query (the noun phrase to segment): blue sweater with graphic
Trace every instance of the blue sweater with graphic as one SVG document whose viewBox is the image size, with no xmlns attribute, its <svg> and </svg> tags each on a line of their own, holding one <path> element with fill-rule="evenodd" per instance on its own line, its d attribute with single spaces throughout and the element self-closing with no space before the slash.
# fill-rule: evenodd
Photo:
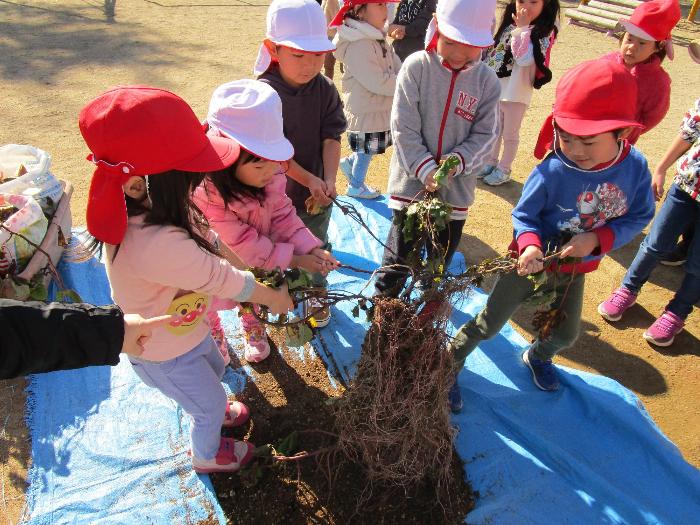
<svg viewBox="0 0 700 525">
<path fill-rule="evenodd" d="M 639 151 L 632 147 L 623 159 L 599 172 L 574 169 L 575 163 L 566 158 L 560 151 L 551 154 L 535 168 L 525 183 L 521 197 L 512 213 L 515 241 L 519 254 L 527 245 L 535 245 L 549 252 L 556 250 L 574 235 L 591 231 L 598 235 L 600 246 L 592 255 L 585 257 L 581 263 L 561 270 L 583 273 L 596 269 L 603 255 L 628 243 L 647 225 L 654 215 L 655 205 L 651 187 L 651 176 L 646 159 Z"/>
</svg>

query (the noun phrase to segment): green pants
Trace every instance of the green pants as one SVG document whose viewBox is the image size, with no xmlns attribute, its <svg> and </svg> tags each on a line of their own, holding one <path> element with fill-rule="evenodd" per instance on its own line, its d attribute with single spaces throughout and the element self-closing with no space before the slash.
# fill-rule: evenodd
<svg viewBox="0 0 700 525">
<path fill-rule="evenodd" d="M 534 294 L 534 283 L 526 277 L 519 276 L 514 272 L 503 275 L 497 280 L 484 308 L 474 319 L 460 327 L 451 345 L 457 370 L 461 369 L 467 356 L 483 341 L 494 337 L 510 319 L 517 309 Z M 536 358 L 542 360 L 549 360 L 560 351 L 572 345 L 578 338 L 582 308 L 585 274 L 575 274 L 572 282 L 569 274 L 550 274 L 546 283 L 539 288 L 538 292 L 548 293 L 555 292 L 551 308 L 561 307 L 566 314 L 565 318 L 552 332 L 549 338 L 545 340 L 536 339 L 531 347 Z M 564 293 L 570 281 L 571 284 L 564 298 Z"/>
<path fill-rule="evenodd" d="M 333 206 L 329 206 L 321 213 L 317 215 L 310 215 L 304 210 L 297 209 L 297 214 L 308 229 L 318 238 L 323 242 L 322 248 L 330 251 L 332 247 L 328 240 L 328 230 Z M 328 284 L 326 277 L 319 273 L 312 274 L 314 286 L 326 288 Z"/>
</svg>

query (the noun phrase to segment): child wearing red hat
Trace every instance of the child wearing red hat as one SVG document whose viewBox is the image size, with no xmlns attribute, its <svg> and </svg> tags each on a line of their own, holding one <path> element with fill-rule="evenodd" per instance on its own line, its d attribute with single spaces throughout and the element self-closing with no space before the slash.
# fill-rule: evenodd
<svg viewBox="0 0 700 525">
<path fill-rule="evenodd" d="M 532 97 L 533 89 L 539 89 L 551 81 L 552 73 L 549 67 L 551 51 L 558 33 L 558 20 L 560 8 L 558 0 L 511 0 L 504 10 L 502 19 L 494 37 L 493 47 L 488 51 L 485 61 L 498 75 L 501 85 L 501 93 L 499 108 L 502 131 L 495 144 L 487 163 L 477 175 L 486 185 L 497 186 L 510 181 L 512 164 L 517 154 L 521 124 Z M 502 142 L 503 148 L 502 156 L 500 154 Z"/>
<path fill-rule="evenodd" d="M 106 246 L 105 265 L 115 303 L 125 310 L 148 318 L 170 313 L 173 317 L 166 327 L 155 329 L 139 357 L 130 356 L 134 371 L 144 382 L 178 403 L 191 417 L 192 464 L 197 472 L 236 471 L 252 458 L 253 444 L 221 437 L 221 427 L 239 425 L 248 418 L 248 410 L 242 403 L 229 402 L 220 381 L 224 372 L 224 360 L 212 338 L 205 318 L 212 296 L 225 297 L 269 306 L 273 312 L 284 313 L 294 306 L 286 290 L 273 290 L 256 282 L 252 274 L 238 270 L 221 256 L 239 261 L 208 229 L 206 220 L 191 200 L 191 193 L 207 172 L 224 169 L 238 159 L 239 146 L 231 139 L 206 135 L 193 111 L 182 99 L 167 91 L 143 86 L 114 88 L 87 104 L 80 113 L 80 130 L 91 152 L 88 157 L 95 165 L 87 207 L 87 228 L 94 239 L 93 246 L 97 251 Z"/>
<path fill-rule="evenodd" d="M 331 198 L 336 197 L 336 180 L 341 151 L 340 140 L 347 126 L 339 93 L 331 80 L 321 74 L 326 54 L 334 50 L 334 46 L 327 36 L 327 23 L 321 6 L 314 0 L 273 0 L 268 8 L 266 38 L 261 46 L 254 70 L 260 80 L 272 86 L 281 98 L 285 136 L 294 147 L 294 157 L 289 161 L 286 192 L 294 204 L 298 215 L 313 234 L 323 241 L 325 250 L 331 248 L 327 238 L 331 214 Z M 331 310 L 320 301 L 313 297 L 303 304 L 304 317 L 313 311 L 318 326 L 325 326 L 330 322 Z M 324 210 L 315 216 L 306 212 L 306 201 L 311 196 Z M 313 273 L 314 286 L 325 289 L 329 283 L 322 273 Z"/>
<path fill-rule="evenodd" d="M 283 166 L 293 156 L 294 150 L 291 144 L 283 135 L 282 107 L 279 96 L 271 86 L 257 80 L 238 80 L 221 85 L 215 90 L 210 102 L 207 120 L 210 133 L 229 137 L 239 143 L 242 149 L 240 156 L 228 169 L 209 174 L 194 193 L 194 201 L 204 214 L 219 236 L 247 266 L 268 269 L 302 268 L 308 271 L 326 274 L 338 264 L 328 251 L 321 249 L 322 242 L 306 227 L 296 213 L 291 200 L 285 193 L 286 178 Z M 244 356 L 248 362 L 260 362 L 270 354 L 270 348 L 265 328 L 251 311 L 239 313 L 244 339 Z M 234 301 L 217 301 L 217 309 L 231 309 L 237 306 Z M 218 314 L 214 311 L 209 312 L 210 325 L 221 328 Z"/>
<path fill-rule="evenodd" d="M 399 71 L 391 116 L 391 132 L 394 145 L 388 184 L 389 208 L 393 210 L 393 218 L 382 260 L 382 266 L 402 265 L 416 242 L 406 240 L 402 232 L 405 216 L 403 209 L 428 196 L 438 198 L 453 208 L 446 228 L 440 232 L 438 241 L 445 254 L 444 267 L 448 267 L 459 243 L 469 209 L 475 198 L 476 172 L 483 165 L 499 131 L 497 114 L 500 89 L 497 75 L 481 59 L 482 50 L 492 44 L 491 27 L 495 11 L 495 0 L 439 0 L 435 16 L 430 23 L 426 34 L 425 49 L 409 56 Z M 398 296 L 408 277 L 407 271 L 397 270 L 380 274 L 375 283 L 376 293 L 387 296 Z M 445 184 L 439 187 L 434 178 L 440 162 L 451 156 L 457 163 L 450 171 Z"/>
<path fill-rule="evenodd" d="M 347 195 L 354 198 L 371 199 L 379 197 L 381 193 L 364 182 L 373 156 L 384 153 L 391 144 L 390 116 L 397 75 L 401 65 L 401 61 L 386 40 L 387 5 L 384 0 L 347 0 L 331 23 L 331 27 L 337 27 L 337 34 L 334 40 L 336 47 L 335 55 L 344 65 L 342 80 L 345 116 L 348 123 L 348 140 L 352 154 L 340 160 L 339 168 L 349 182 Z"/>
<path fill-rule="evenodd" d="M 522 355 L 523 362 L 530 368 L 536 387 L 548 391 L 558 390 L 559 382 L 552 359 L 558 352 L 574 343 L 578 336 L 582 306 L 585 274 L 596 269 L 605 254 L 624 245 L 635 237 L 653 217 L 654 203 L 650 187 L 650 174 L 645 158 L 624 140 L 639 123 L 635 120 L 636 102 L 636 82 L 624 67 L 613 62 L 597 60 L 583 63 L 569 70 L 557 84 L 553 111 L 541 130 L 536 151 L 537 158 L 542 158 L 550 146 L 554 149 L 533 171 L 524 186 L 521 198 L 512 212 L 514 238 L 510 248 L 517 259 L 517 271 L 502 275 L 496 283 L 483 310 L 477 317 L 460 328 L 451 346 L 459 371 L 463 367 L 466 356 L 483 341 L 496 335 L 517 309 L 535 295 L 555 297 L 550 305 L 563 311 L 563 318 L 546 339 L 536 339 Z M 461 394 L 456 381 L 449 395 L 452 409 L 461 408 Z M 557 262 L 544 267 L 543 256 L 558 252 Z M 528 276 L 544 272 L 538 287 Z"/>
<path fill-rule="evenodd" d="M 643 126 L 634 130 L 627 140 L 634 145 L 641 135 L 649 131 L 659 124 L 668 111 L 670 104 L 671 79 L 661 65 L 665 57 L 673 60 L 673 50 L 671 38 L 671 32 L 681 17 L 679 0 L 650 0 L 640 4 L 629 18 L 620 18 L 619 24 L 625 31 L 620 41 L 620 49 L 604 56 L 603 59 L 617 62 L 628 68 L 637 82 L 638 93 L 636 120 Z"/>
<path fill-rule="evenodd" d="M 688 316 L 692 314 L 694 306 L 700 304 L 700 202 L 700 98 L 693 107 L 688 110 L 682 122 L 680 131 L 671 144 L 654 172 L 652 187 L 657 200 L 663 196 L 666 171 L 675 163 L 676 175 L 666 197 L 621 284 L 598 308 L 598 312 L 608 321 L 615 322 L 621 319 L 623 315 L 636 301 L 638 295 L 658 263 L 665 260 L 678 249 L 676 242 L 680 234 L 684 234 L 683 260 L 686 274 L 680 286 L 662 313 L 643 334 L 643 338 L 655 346 L 666 347 L 672 345 L 676 336 L 682 331 Z M 692 59 L 700 64 L 700 56 L 696 56 L 692 45 L 689 49 Z"/>
</svg>

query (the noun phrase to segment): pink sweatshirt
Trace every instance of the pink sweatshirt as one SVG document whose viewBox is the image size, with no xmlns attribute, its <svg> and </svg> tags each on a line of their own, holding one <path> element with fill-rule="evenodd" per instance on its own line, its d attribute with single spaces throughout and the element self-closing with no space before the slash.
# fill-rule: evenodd
<svg viewBox="0 0 700 525">
<path fill-rule="evenodd" d="M 264 198 L 261 203 L 257 199 L 247 198 L 231 201 L 226 209 L 222 198 L 212 183 L 207 181 L 194 192 L 194 201 L 206 216 L 211 226 L 219 236 L 247 266 L 269 269 L 279 268 L 288 269 L 293 255 L 304 255 L 321 246 L 322 242 L 311 233 L 298 216 L 291 200 L 285 193 L 286 176 L 280 172 L 265 188 Z"/>
<path fill-rule="evenodd" d="M 213 296 L 229 298 L 239 301 L 246 301 L 252 293 L 254 282 L 252 274 L 235 269 L 226 261 L 201 249 L 184 229 L 167 226 L 143 225 L 143 216 L 129 218 L 127 231 L 115 257 L 116 246 L 106 245 L 106 268 L 114 302 L 126 313 L 137 313 L 147 318 L 168 313 L 176 316 L 168 327 L 155 329 L 140 358 L 151 361 L 165 361 L 183 355 L 199 344 L 211 332 L 206 320 L 206 313 Z"/>
<path fill-rule="evenodd" d="M 648 132 L 661 122 L 668 111 L 670 104 L 671 78 L 663 68 L 660 59 L 655 54 L 647 61 L 634 66 L 629 70 L 637 83 L 638 90 L 636 118 L 645 128 L 635 128 L 632 133 L 627 139 L 631 144 L 635 144 L 639 138 L 641 134 Z M 623 57 L 620 51 L 614 51 L 601 58 L 614 61 L 624 65 Z"/>
</svg>

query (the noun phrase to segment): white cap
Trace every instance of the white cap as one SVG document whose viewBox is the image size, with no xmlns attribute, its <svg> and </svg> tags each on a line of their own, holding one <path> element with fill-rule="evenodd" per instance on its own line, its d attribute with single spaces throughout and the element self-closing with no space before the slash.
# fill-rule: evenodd
<svg viewBox="0 0 700 525">
<path fill-rule="evenodd" d="M 476 47 L 488 47 L 494 44 L 491 30 L 496 8 L 496 0 L 438 0 L 435 16 L 431 21 L 427 30 L 425 43 L 427 47 L 433 40 L 437 31 L 451 40 Z"/>
<path fill-rule="evenodd" d="M 268 9 L 266 21 L 266 38 L 276 44 L 308 52 L 329 52 L 335 49 L 327 34 L 327 24 L 325 16 L 321 7 L 315 0 L 273 0 Z M 254 75 L 260 75 L 267 70 L 271 62 L 271 57 L 264 44 L 260 47 L 254 68 Z"/>
<path fill-rule="evenodd" d="M 264 159 L 281 162 L 289 160 L 294 154 L 293 146 L 283 135 L 282 102 L 275 89 L 263 82 L 246 79 L 229 82 L 217 87 L 212 96 L 209 106 L 207 121 L 211 128 L 237 141 L 242 148 Z"/>
</svg>

